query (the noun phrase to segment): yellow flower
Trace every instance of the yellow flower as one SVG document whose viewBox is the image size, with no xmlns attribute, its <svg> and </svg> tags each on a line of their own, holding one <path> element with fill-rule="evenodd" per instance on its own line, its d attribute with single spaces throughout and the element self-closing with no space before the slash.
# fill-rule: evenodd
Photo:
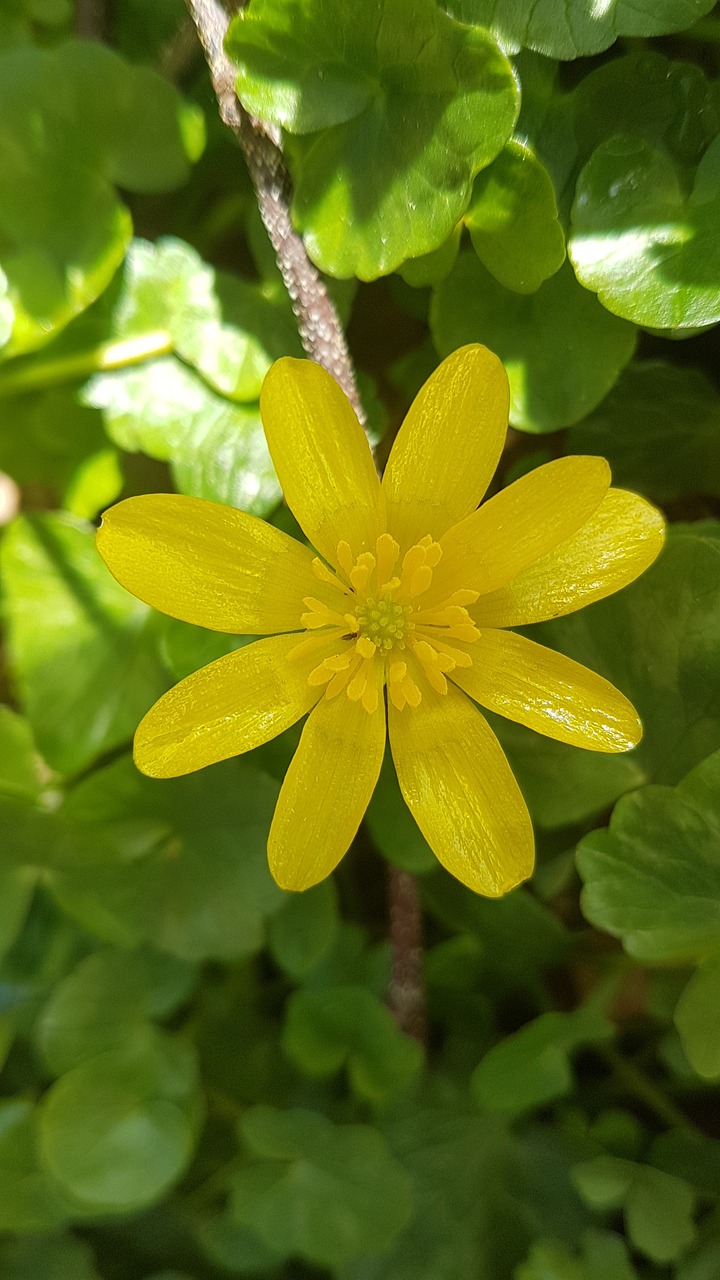
<svg viewBox="0 0 720 1280">
<path fill-rule="evenodd" d="M 531 874 L 534 854 L 531 820 L 510 767 L 477 703 L 560 741 L 603 752 L 628 751 L 643 731 L 634 707 L 610 683 L 582 666 L 505 628 L 567 614 L 630 583 L 655 559 L 665 533 L 661 514 L 635 494 L 611 489 L 608 464 L 598 457 L 565 457 L 538 467 L 478 508 L 502 453 L 508 418 L 508 382 L 500 361 L 481 345 L 460 348 L 443 362 L 419 392 L 395 440 L 381 484 L 366 439 L 349 403 L 331 376 L 315 363 L 285 358 L 273 365 L 262 387 L 261 410 L 267 441 L 285 497 L 314 550 L 249 514 L 201 500 L 168 494 L 129 498 L 106 512 L 98 537 L 99 552 L 118 581 L 136 596 L 170 616 L 222 632 L 264 636 L 184 679 L 157 702 L 136 730 L 135 759 L 140 770 L 158 779 L 182 775 L 259 746 L 310 713 L 280 793 L 267 845 L 271 871 L 281 887 L 301 891 L 328 876 L 350 846 L 376 784 L 385 748 L 387 712 L 390 745 L 402 793 L 416 821 L 441 863 L 475 892 L 499 897 Z"/>
</svg>

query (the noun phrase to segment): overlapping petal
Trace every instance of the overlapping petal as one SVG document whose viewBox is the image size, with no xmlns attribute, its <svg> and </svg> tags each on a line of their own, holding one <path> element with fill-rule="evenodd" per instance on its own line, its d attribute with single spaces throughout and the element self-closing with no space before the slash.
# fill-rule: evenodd
<svg viewBox="0 0 720 1280">
<path fill-rule="evenodd" d="M 496 469 L 504 444 L 508 425 L 509 393 L 507 376 L 499 359 L 484 346 L 470 345 L 460 348 L 442 362 L 419 391 L 397 435 L 382 479 L 387 502 L 388 528 L 404 548 L 410 546 L 429 533 L 436 539 L 477 508 Z"/>
<path fill-rule="evenodd" d="M 483 596 L 469 611 L 479 627 L 509 627 L 541 621 L 573 612 L 624 587 L 645 571 L 658 555 L 664 542 L 664 521 L 660 512 L 643 498 L 627 491 L 610 489 L 595 513 L 578 532 L 532 564 L 504 587 Z"/>
<path fill-rule="evenodd" d="M 97 548 L 114 577 L 132 594 L 166 614 L 209 629 L 238 634 L 268 634 L 299 629 L 304 596 L 326 597 L 328 588 L 318 580 L 311 568 L 312 551 L 267 523 L 244 512 L 204 500 L 172 494 L 157 494 L 129 498 L 106 511 L 97 536 Z"/>
<path fill-rule="evenodd" d="M 557 459 L 533 470 L 493 496 L 476 511 L 447 532 L 441 540 L 443 558 L 435 573 L 435 588 L 441 593 L 467 588 L 483 593 L 493 591 L 509 582 L 528 566 L 574 534 L 587 522 L 600 505 L 610 486 L 610 469 L 604 458 L 574 456 Z"/>
<path fill-rule="evenodd" d="M 184 775 L 257 747 L 291 726 L 312 708 L 322 691 L 308 685 L 309 672 L 323 656 L 319 646 L 293 657 L 289 656 L 298 644 L 298 635 L 282 635 L 256 641 L 216 661 L 185 678 L 155 703 L 136 729 L 133 754 L 139 770 L 153 777 L 166 778 Z"/>
<path fill-rule="evenodd" d="M 373 549 L 378 535 L 384 531 L 381 490 L 368 442 L 349 402 L 329 372 L 313 362 L 284 357 L 275 363 L 266 375 L 261 392 L 260 409 L 270 452 L 287 502 L 313 546 L 332 563 L 336 563 L 336 547 L 341 540 L 348 542 L 354 554 Z"/>
<path fill-rule="evenodd" d="M 568 657 L 511 632 L 500 630 L 486 630 L 472 646 L 458 645 L 472 656 L 472 668 L 455 668 L 450 678 L 481 705 L 547 736 L 575 746 L 601 752 L 621 752 L 635 747 L 642 737 L 642 724 L 632 704 L 608 681 Z"/>
<path fill-rule="evenodd" d="M 345 854 L 357 831 L 376 784 L 383 758 L 386 734 L 384 707 L 381 700 L 375 713 L 367 713 L 360 704 L 339 696 L 331 700 L 323 699 L 309 717 L 296 752 L 285 776 L 271 827 L 268 845 L 268 857 L 272 874 L 282 888 L 299 891 L 306 889 L 326 878 Z"/>
<path fill-rule="evenodd" d="M 440 862 L 456 877 L 474 891 L 492 897 L 501 896 L 532 874 L 534 851 L 532 826 L 525 802 L 498 741 L 483 716 L 459 689 L 450 684 L 444 696 L 425 688 L 420 706 L 399 712 L 390 704 L 388 709 L 390 742 L 401 791 L 416 821 Z"/>
</svg>

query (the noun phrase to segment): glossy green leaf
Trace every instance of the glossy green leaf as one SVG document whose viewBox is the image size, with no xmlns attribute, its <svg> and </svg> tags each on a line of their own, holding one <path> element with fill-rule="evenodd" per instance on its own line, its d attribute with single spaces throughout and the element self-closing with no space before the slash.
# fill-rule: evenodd
<svg viewBox="0 0 720 1280">
<path fill-rule="evenodd" d="M 141 717 L 166 685 L 148 633 L 152 611 L 124 591 L 109 574 L 96 552 L 92 531 L 70 517 L 47 515 L 18 520 L 4 537 L 0 561 L 4 578 L 9 629 L 9 653 L 18 690 L 41 753 L 60 772 L 74 773 L 103 752 L 129 740 Z"/>
<path fill-rule="evenodd" d="M 622 799 L 614 810 L 609 829 L 592 833 L 579 845 L 578 865 L 585 884 L 582 906 L 590 921 L 621 937 L 629 954 L 649 962 L 701 962 L 720 952 L 720 864 L 717 859 L 718 801 L 720 794 L 720 752 L 715 752 L 674 788 L 650 786 Z"/>
<path fill-rule="evenodd" d="M 463 253 L 449 276 L 436 288 L 431 308 L 430 323 L 437 350 L 443 355 L 466 343 L 481 342 L 495 351 L 506 366 L 511 388 L 510 422 L 522 430 L 534 432 L 552 431 L 575 422 L 593 410 L 614 384 L 635 350 L 635 331 L 631 325 L 611 316 L 576 280 L 567 264 L 528 297 L 504 289 L 484 268 L 473 254 Z"/>
<path fill-rule="evenodd" d="M 683 329 L 710 325 L 720 320 L 720 251 L 716 231 L 720 208 L 720 138 L 710 145 L 698 168 L 692 191 L 686 197 L 680 175 L 667 155 L 632 136 L 614 138 L 597 149 L 579 177 L 573 209 L 569 253 L 580 282 L 593 291 L 610 311 L 642 325 L 665 329 Z"/>
<path fill-rule="evenodd" d="M 720 129 L 720 107 L 712 82 L 694 62 L 671 60 L 654 50 L 644 49 L 603 63 L 582 80 L 563 103 L 572 116 L 576 151 L 581 164 L 585 163 L 597 147 L 618 135 L 630 135 L 668 153 L 680 166 L 697 165 Z M 548 108 L 550 115 L 559 108 L 557 100 L 551 93 Z"/>
<path fill-rule="evenodd" d="M 533 293 L 562 266 L 565 256 L 564 233 L 558 219 L 554 187 L 546 170 L 529 147 L 511 140 L 494 162 L 476 178 L 469 208 L 464 217 L 474 248 L 484 265 L 501 285 L 522 294 Z"/>
<path fill-rule="evenodd" d="M 335 1125 L 317 1113 L 301 1110 L 280 1111 L 265 1106 L 247 1110 L 241 1123 L 242 1138 L 253 1160 L 233 1176 L 230 1213 L 237 1225 L 251 1228 L 269 1247 L 286 1256 L 298 1255 L 319 1265 L 335 1267 L 364 1254 L 388 1249 L 412 1213 L 412 1194 L 408 1176 L 390 1154 L 380 1133 L 364 1125 Z"/>
<path fill-rule="evenodd" d="M 292 977 L 299 979 L 311 973 L 329 951 L 336 939 L 339 925 L 337 897 L 334 882 L 329 879 L 300 894 L 289 894 L 280 909 L 270 922 L 268 940 L 271 953 L 277 964 Z"/>
<path fill-rule="evenodd" d="M 712 8 L 711 0 L 657 0 L 651 5 L 639 5 L 629 0 L 609 0 L 601 4 L 588 4 L 586 0 L 545 0 L 542 4 L 528 5 L 519 0 L 451 0 L 450 9 L 465 21 L 489 27 L 507 50 L 515 52 L 524 46 L 550 57 L 567 60 L 601 52 L 609 47 L 620 37 L 643 37 L 660 35 L 684 29 Z"/>
<path fill-rule="evenodd" d="M 131 232 L 130 214 L 118 199 L 113 184 L 135 191 L 160 191 L 174 188 L 189 175 L 188 158 L 196 158 L 203 146 L 202 121 L 197 110 L 185 104 L 172 86 L 149 68 L 130 68 L 119 56 L 100 43 L 68 42 L 50 54 L 29 48 L 2 54 L 0 69 L 0 260 L 9 284 L 8 296 L 15 313 L 14 332 L 4 348 L 5 355 L 36 349 L 95 300 L 107 286 L 124 255 Z"/>
<path fill-rule="evenodd" d="M 41 1051 L 53 1074 L 61 1075 L 88 1059 L 107 1050 L 119 1048 L 144 1035 L 148 1018 L 168 1016 L 186 996 L 192 984 L 193 968 L 175 958 L 155 953 L 148 949 L 133 952 L 105 949 L 87 956 L 55 989 L 39 1020 L 37 1034 Z"/>
<path fill-rule="evenodd" d="M 585 1045 L 603 1041 L 612 1036 L 612 1028 L 600 1011 L 590 1004 L 570 1013 L 545 1013 L 501 1041 L 487 1052 L 473 1074 L 471 1084 L 473 1095 L 483 1109 L 511 1113 L 541 1106 L 569 1092 L 573 1085 L 571 1055 Z"/>
<path fill-rule="evenodd" d="M 430 252 L 445 240 L 468 205 L 474 175 L 495 157 L 509 137 L 517 112 L 517 93 L 510 68 L 494 41 L 485 32 L 458 24 L 429 0 L 372 0 L 359 8 L 348 0 L 256 0 L 232 25 L 228 47 L 239 68 L 238 95 L 250 111 L 295 133 L 289 156 L 295 182 L 294 214 L 314 262 L 333 275 L 373 279 L 392 270 L 407 258 Z"/>
<path fill-rule="evenodd" d="M 611 465 L 614 485 L 632 489 L 659 503 L 697 493 L 720 494 L 720 403 L 716 389 L 702 372 L 659 361 L 644 361 L 627 367 L 610 393 L 593 414 L 571 429 L 567 444 L 569 453 L 598 454 L 607 458 Z"/>
<path fill-rule="evenodd" d="M 234 959 L 258 951 L 264 939 L 264 920 L 281 904 L 282 896 L 267 868 L 266 842 L 278 787 L 270 778 L 245 764 L 230 762 L 188 777 L 163 782 L 142 777 L 127 756 L 76 786 L 62 812 L 69 831 L 63 864 L 52 880 L 53 890 L 67 911 L 95 934 L 125 947 L 146 941 L 184 959 Z M 94 865 L 84 852 L 73 867 L 73 831 L 82 836 L 83 846 L 98 846 Z"/>
<path fill-rule="evenodd" d="M 188 1163 L 194 1143 L 196 1125 L 195 1070 L 192 1054 L 180 1042 L 153 1036 L 127 1047 L 108 1051 L 86 1060 L 56 1081 L 43 1099 L 40 1118 L 40 1138 L 43 1161 L 60 1185 L 79 1202 L 111 1212 L 124 1212 L 152 1203 L 178 1179 Z"/>
<path fill-rule="evenodd" d="M 86 400 L 102 410 L 110 437 L 128 452 L 140 451 L 170 463 L 179 492 L 225 503 L 264 517 L 280 500 L 280 490 L 270 458 L 257 407 L 235 405 L 211 391 L 202 379 L 170 356 L 121 373 L 97 375 L 86 388 Z"/>
<path fill-rule="evenodd" d="M 694 1070 L 705 1079 L 717 1079 L 720 1075 L 720 1026 L 716 1011 L 720 1004 L 720 953 L 699 968 L 684 989 L 675 1011 L 674 1020 L 681 1037 L 685 1052 Z M 720 800 L 720 785 L 717 793 Z"/>
<path fill-rule="evenodd" d="M 573 1173 L 575 1184 L 588 1203 L 600 1209 L 624 1207 L 625 1221 L 630 1240 L 636 1249 L 659 1264 L 666 1264 L 679 1258 L 693 1242 L 696 1232 L 693 1218 L 695 1198 L 691 1189 L 683 1180 L 650 1167 L 611 1157 L 599 1157 L 575 1166 Z"/>
<path fill-rule="evenodd" d="M 288 1056 L 308 1074 L 320 1077 L 333 1075 L 346 1065 L 351 1086 L 358 1095 L 373 1101 L 379 1101 L 408 1086 L 421 1067 L 422 1053 L 419 1045 L 401 1033 L 388 1009 L 366 988 L 359 986 L 335 986 L 303 989 L 294 994 L 289 1001 L 283 1043 Z"/>
</svg>

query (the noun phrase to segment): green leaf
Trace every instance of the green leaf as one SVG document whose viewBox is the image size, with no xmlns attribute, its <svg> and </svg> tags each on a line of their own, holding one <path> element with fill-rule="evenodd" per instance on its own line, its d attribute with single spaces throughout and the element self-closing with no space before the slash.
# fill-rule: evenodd
<svg viewBox="0 0 720 1280">
<path fill-rule="evenodd" d="M 373 840 L 379 850 L 392 864 L 415 874 L 422 874 L 437 868 L 437 860 L 418 827 L 401 794 L 390 752 L 386 751 L 379 779 L 366 814 L 366 822 Z"/>
<path fill-rule="evenodd" d="M 0 794 L 21 796 L 31 800 L 37 799 L 42 789 L 42 774 L 40 761 L 36 752 L 31 730 L 26 720 L 7 706 L 0 705 Z"/>
<path fill-rule="evenodd" d="M 133 191 L 151 192 L 172 189 L 188 177 L 188 158 L 196 158 L 203 145 L 202 118 L 196 108 L 185 105 L 173 87 L 150 68 L 131 68 L 106 46 L 95 42 L 69 42 L 51 53 L 26 48 L 2 55 L 0 70 L 0 258 L 8 283 L 8 296 L 16 315 L 12 335 L 4 350 L 6 355 L 35 350 L 102 294 L 123 258 L 131 232 L 130 215 L 118 199 L 112 183 Z"/>
<path fill-rule="evenodd" d="M 19 692 L 39 749 L 51 765 L 65 773 L 75 773 L 104 752 L 129 739 L 143 714 L 166 687 L 148 632 L 153 612 L 122 589 L 109 574 L 95 549 L 92 531 L 69 516 L 45 515 L 17 520 L 4 537 L 0 557 L 6 593 L 10 657 Z"/>
<path fill-rule="evenodd" d="M 693 1218 L 696 1198 L 686 1182 L 654 1168 L 611 1157 L 602 1156 L 575 1166 L 573 1179 L 582 1196 L 593 1206 L 602 1209 L 624 1206 L 626 1230 L 634 1247 L 655 1262 L 665 1264 L 680 1258 L 695 1238 L 696 1230 Z"/>
<path fill-rule="evenodd" d="M 720 249 L 715 232 L 720 211 L 720 137 L 711 145 L 699 165 L 691 193 L 686 198 L 679 174 L 666 154 L 632 136 L 614 138 L 597 149 L 579 177 L 573 209 L 569 253 L 580 282 L 593 291 L 610 311 L 642 325 L 665 329 L 686 329 L 717 323 L 720 319 Z"/>
<path fill-rule="evenodd" d="M 118 1049 L 145 1035 L 148 1018 L 168 1016 L 187 995 L 195 973 L 190 966 L 172 957 L 160 955 L 147 949 L 134 952 L 105 949 L 88 956 L 55 988 L 40 1018 L 36 1033 L 43 1056 L 53 1074 L 60 1075 L 99 1053 L 112 1049 Z"/>
<path fill-rule="evenodd" d="M 191 1156 L 196 1131 L 195 1070 L 193 1056 L 186 1046 L 155 1034 L 129 1046 L 95 1055 L 61 1077 L 44 1096 L 40 1113 L 40 1140 L 44 1164 L 64 1189 L 81 1203 L 112 1212 L 126 1212 L 152 1203 L 180 1177 Z"/>
<path fill-rule="evenodd" d="M 361 1097 L 377 1101 L 406 1088 L 417 1074 L 422 1063 L 422 1052 L 418 1044 L 400 1032 L 390 1012 L 380 1000 L 364 987 L 345 985 L 302 989 L 288 1000 L 283 1046 L 289 1057 L 306 1073 L 320 1077 L 334 1075 L 346 1064 L 352 1090 Z"/>
<path fill-rule="evenodd" d="M 277 964 L 293 978 L 301 979 L 312 972 L 334 944 L 338 933 L 339 921 L 336 889 L 331 878 L 300 894 L 289 894 L 280 909 L 270 922 L 268 940 L 270 951 Z"/>
<path fill-rule="evenodd" d="M 554 187 L 546 170 L 529 147 L 511 140 L 498 157 L 476 178 L 469 208 L 464 217 L 475 250 L 484 265 L 502 286 L 523 294 L 533 293 L 562 266 L 565 256 L 564 234 L 558 219 Z"/>
<path fill-rule="evenodd" d="M 697 65 L 689 62 L 673 61 L 654 51 L 642 51 L 604 63 L 581 81 L 565 103 L 574 118 L 574 133 L 580 164 L 584 164 L 598 146 L 619 135 L 632 136 L 666 152 L 681 166 L 696 166 L 720 129 L 720 110 L 714 87 Z"/>
<path fill-rule="evenodd" d="M 236 1226 L 227 1214 L 198 1217 L 193 1223 L 193 1231 L 205 1255 L 216 1266 L 227 1271 L 243 1274 L 261 1272 L 266 1275 L 282 1258 L 275 1249 L 263 1243 L 253 1231 Z"/>
<path fill-rule="evenodd" d="M 559 826 L 595 815 L 625 792 L 650 781 L 675 784 L 697 763 L 720 746 L 720 617 L 717 600 L 717 583 L 720 572 L 720 545 L 713 523 L 672 527 L 663 554 L 641 578 L 617 594 L 565 618 L 531 627 L 532 638 L 559 650 L 611 680 L 637 707 L 644 725 L 644 737 L 637 749 L 618 758 L 574 750 L 493 719 L 513 764 L 533 804 L 534 818 L 545 825 Z"/>
<path fill-rule="evenodd" d="M 509 65 L 488 33 L 457 24 L 430 0 L 373 0 L 359 8 L 348 0 L 292 0 L 257 0 L 232 23 L 227 47 L 239 66 L 238 95 L 252 113 L 283 126 L 295 135 L 288 153 L 295 184 L 293 214 L 313 261 L 330 274 L 370 280 L 394 270 L 403 260 L 432 251 L 449 236 L 468 204 L 474 175 L 496 157 L 509 137 L 517 112 L 517 92 Z"/>
<path fill-rule="evenodd" d="M 606 457 L 612 466 L 614 484 L 638 491 L 656 501 L 666 502 L 687 494 L 704 493 L 720 496 L 720 408 L 717 392 L 705 375 L 699 371 L 659 361 L 647 361 L 629 365 L 622 373 L 617 384 L 594 413 L 571 429 L 567 443 L 568 453 L 597 454 Z"/>
<path fill-rule="evenodd" d="M 62 813 L 69 832 L 64 859 L 50 885 L 64 908 L 96 935 L 123 946 L 136 946 L 145 941 L 189 961 L 211 958 L 228 960 L 258 952 L 264 941 L 264 920 L 281 904 L 282 896 L 267 868 L 266 842 L 278 788 L 270 778 L 244 763 L 230 762 L 188 777 L 163 782 L 142 777 L 127 757 L 91 776 L 73 789 Z M 80 836 L 79 847 L 97 848 L 94 864 L 82 853 L 73 864 L 73 832 Z"/>
<path fill-rule="evenodd" d="M 621 1238 L 609 1232 L 587 1232 L 583 1235 L 581 1256 L 565 1246 L 554 1242 L 539 1242 L 533 1246 L 526 1262 L 516 1269 L 513 1280 L 636 1280 L 637 1275 L 630 1261 L 625 1243 Z"/>
<path fill-rule="evenodd" d="M 706 1079 L 720 1078 L 720 1025 L 716 1014 L 720 1003 L 720 955 L 700 966 L 689 982 L 682 993 L 675 1011 L 674 1020 L 681 1037 L 686 1055 L 696 1073 Z M 720 785 L 717 793 L 720 800 Z M 720 935 L 718 941 L 720 951 Z"/>
<path fill-rule="evenodd" d="M 92 1251 L 88 1244 L 72 1235 L 53 1232 L 19 1238 L 0 1247 L 0 1260 L 4 1280 L 37 1280 L 41 1276 L 46 1280 L 103 1280 L 95 1266 Z"/>
<path fill-rule="evenodd" d="M 49 488 L 60 500 L 83 463 L 108 447 L 101 416 L 96 410 L 79 403 L 76 388 L 63 386 L 29 393 L 0 397 L 0 467 L 20 485 L 37 485 Z"/>
<path fill-rule="evenodd" d="M 573 1086 L 571 1056 L 580 1047 L 612 1038 L 613 1028 L 597 1008 L 587 1005 L 569 1013 L 552 1012 L 543 1014 L 497 1044 L 487 1052 L 473 1074 L 471 1084 L 473 1095 L 483 1109 L 512 1113 L 541 1106 L 569 1092 Z"/>
<path fill-rule="evenodd" d="M 335 1125 L 319 1114 L 301 1110 L 282 1111 L 257 1106 L 246 1112 L 241 1123 L 242 1138 L 254 1160 L 234 1176 L 231 1195 L 231 1216 L 239 1226 L 251 1229 L 271 1248 L 286 1257 L 296 1254 L 320 1266 L 337 1267 L 367 1253 L 373 1254 L 388 1248 L 409 1220 L 412 1210 L 412 1193 L 408 1177 L 389 1152 L 383 1137 L 370 1127 L 358 1125 Z"/>
<path fill-rule="evenodd" d="M 36 1114 L 31 1104 L 24 1100 L 6 1100 L 0 1104 L 0 1231 L 36 1232 L 50 1230 L 64 1222 L 67 1215 L 67 1207 L 59 1188 L 52 1178 L 41 1166 L 38 1155 L 36 1128 Z"/>
<path fill-rule="evenodd" d="M 612 316 L 578 283 L 567 264 L 529 296 L 508 291 L 495 281 L 473 254 L 463 253 L 452 272 L 435 290 L 429 318 L 436 347 L 442 356 L 467 343 L 482 342 L 496 352 L 505 365 L 511 388 L 510 422 L 516 427 L 531 432 L 553 431 L 576 422 L 596 407 L 614 384 L 635 350 L 635 332 L 631 325 Z"/>
<path fill-rule="evenodd" d="M 648 786 L 619 801 L 613 813 L 609 829 L 592 833 L 578 846 L 578 866 L 585 885 L 582 910 L 593 923 L 620 937 L 629 954 L 647 962 L 700 962 L 720 952 L 720 864 L 717 853 L 720 782 L 720 752 L 715 752 L 676 787 Z"/>
<path fill-rule="evenodd" d="M 203 380 L 173 357 L 166 357 L 120 373 L 96 375 L 85 389 L 86 401 L 103 410 L 106 428 L 112 439 L 129 453 L 139 451 L 171 464 L 171 473 L 180 492 L 237 507 L 263 517 L 277 505 L 282 494 L 271 462 L 257 406 L 236 405 L 212 392 Z"/>
<path fill-rule="evenodd" d="M 464 21 L 489 27 L 507 50 L 513 52 L 525 47 L 554 58 L 568 60 L 601 52 L 609 47 L 620 37 L 643 37 L 661 35 L 688 27 L 712 8 L 712 0 L 654 0 L 653 6 L 637 5 L 631 0 L 614 0 L 598 5 L 587 4 L 587 0 L 547 0 L 544 4 L 526 5 L 515 0 L 451 0 L 449 10 Z"/>
</svg>

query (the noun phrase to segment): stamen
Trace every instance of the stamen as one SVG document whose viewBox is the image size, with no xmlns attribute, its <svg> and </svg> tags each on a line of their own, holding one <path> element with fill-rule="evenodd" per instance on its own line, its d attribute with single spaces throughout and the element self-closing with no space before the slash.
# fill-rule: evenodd
<svg viewBox="0 0 720 1280">
<path fill-rule="evenodd" d="M 422 594 L 428 589 L 431 584 L 433 575 L 432 568 L 427 565 L 420 566 L 413 574 L 408 589 L 409 595 L 413 598 Z"/>
<path fill-rule="evenodd" d="M 381 592 L 389 589 L 390 577 L 399 557 L 400 549 L 398 544 L 390 534 L 386 533 L 378 537 L 376 544 L 378 581 Z M 399 585 L 399 578 L 396 583 Z"/>
<path fill-rule="evenodd" d="M 355 647 L 357 652 L 365 659 L 372 659 L 377 651 L 377 646 L 367 635 L 363 635 L 358 638 Z"/>
<path fill-rule="evenodd" d="M 334 587 L 345 595 L 350 595 L 348 589 L 324 563 L 319 557 L 314 557 L 312 561 L 312 568 L 315 575 L 318 579 Z"/>
<path fill-rule="evenodd" d="M 353 565 L 353 558 L 351 549 L 348 543 L 344 540 L 339 542 L 336 551 L 337 559 L 339 564 L 347 579 L 349 580 Z"/>
</svg>

